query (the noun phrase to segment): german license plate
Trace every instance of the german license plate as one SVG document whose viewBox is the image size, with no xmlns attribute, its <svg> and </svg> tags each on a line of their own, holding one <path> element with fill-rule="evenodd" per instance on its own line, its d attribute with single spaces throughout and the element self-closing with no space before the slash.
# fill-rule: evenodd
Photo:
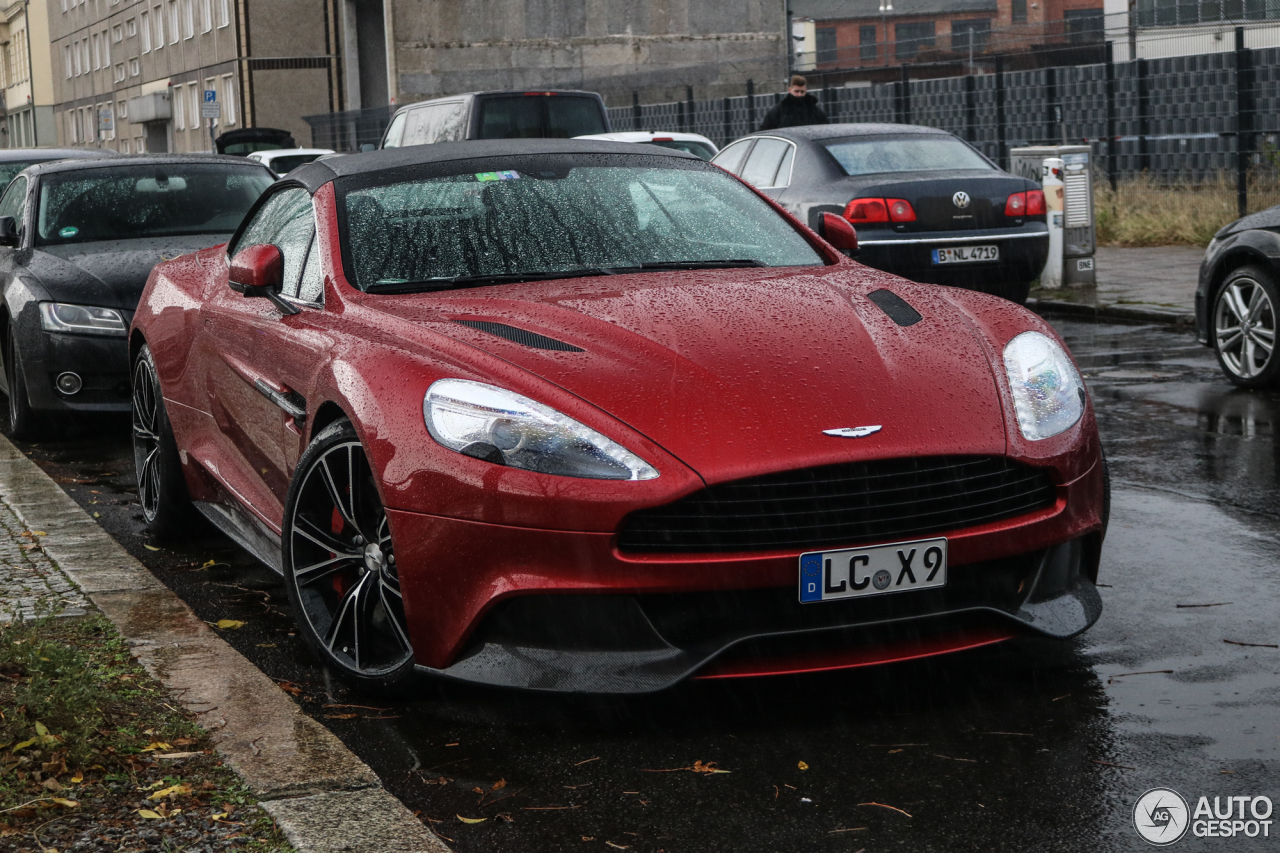
<svg viewBox="0 0 1280 853">
<path fill-rule="evenodd" d="M 934 265 L 941 264 L 999 261 L 999 247 L 995 245 L 985 245 L 983 246 L 969 246 L 950 248 L 941 248 L 932 250 L 932 261 Z"/>
<path fill-rule="evenodd" d="M 800 602 L 807 603 L 869 596 L 946 586 L 947 578 L 947 541 L 944 537 L 861 548 L 803 554 L 800 558 Z"/>
</svg>

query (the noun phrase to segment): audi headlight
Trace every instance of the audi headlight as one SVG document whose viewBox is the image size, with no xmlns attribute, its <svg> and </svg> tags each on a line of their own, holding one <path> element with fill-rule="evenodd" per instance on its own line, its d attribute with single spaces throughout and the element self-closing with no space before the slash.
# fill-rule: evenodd
<svg viewBox="0 0 1280 853">
<path fill-rule="evenodd" d="M 658 471 L 622 446 L 582 424 L 553 409 L 516 393 L 483 383 L 457 379 L 442 379 L 431 385 L 423 402 L 424 420 L 432 437 L 445 447 L 487 461 L 541 473 L 595 479 L 646 480 L 658 477 Z"/>
<path fill-rule="evenodd" d="M 1075 424 L 1083 414 L 1086 393 L 1081 379 L 1068 355 L 1055 341 L 1040 332 L 1028 331 L 1013 338 L 1004 349 L 1003 358 L 1013 397 L 1015 411 L 1021 432 L 1028 440 L 1040 440 L 1060 434 Z"/>
<path fill-rule="evenodd" d="M 120 336 L 127 335 L 128 326 L 122 314 L 114 309 L 53 302 L 43 302 L 39 304 L 42 330 L 52 332 Z"/>
</svg>

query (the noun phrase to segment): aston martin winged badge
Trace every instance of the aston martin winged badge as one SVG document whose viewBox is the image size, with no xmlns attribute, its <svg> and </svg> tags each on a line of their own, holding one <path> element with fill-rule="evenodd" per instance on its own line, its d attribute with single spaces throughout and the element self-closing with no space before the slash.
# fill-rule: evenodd
<svg viewBox="0 0 1280 853">
<path fill-rule="evenodd" d="M 868 436 L 881 430 L 882 425 L 870 425 L 868 426 L 862 426 L 831 429 L 822 431 L 824 434 L 836 437 L 851 438 L 859 438 Z"/>
</svg>

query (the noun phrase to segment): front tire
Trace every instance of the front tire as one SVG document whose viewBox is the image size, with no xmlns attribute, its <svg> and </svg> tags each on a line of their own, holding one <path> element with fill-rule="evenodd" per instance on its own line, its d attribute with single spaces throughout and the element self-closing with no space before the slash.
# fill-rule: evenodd
<svg viewBox="0 0 1280 853">
<path fill-rule="evenodd" d="M 352 424 L 343 419 L 321 430 L 301 456 L 286 500 L 282 546 L 286 587 L 302 637 L 313 652 L 342 680 L 362 692 L 380 694 L 401 692 L 414 676 L 414 662 L 389 526 L 368 459 Z"/>
<path fill-rule="evenodd" d="M 132 378 L 132 439 L 139 500 L 148 530 L 159 538 L 172 539 L 188 532 L 195 519 L 195 511 L 188 492 L 175 440 L 163 401 L 154 360 L 148 346 L 144 345 L 135 360 Z"/>
<path fill-rule="evenodd" d="M 1275 386 L 1280 379 L 1280 360 L 1275 353 L 1277 310 L 1280 305 L 1280 288 L 1271 272 L 1256 266 L 1245 266 L 1231 273 L 1223 284 L 1216 297 L 1211 318 L 1212 343 L 1221 368 L 1231 382 L 1243 388 L 1263 388 Z"/>
</svg>

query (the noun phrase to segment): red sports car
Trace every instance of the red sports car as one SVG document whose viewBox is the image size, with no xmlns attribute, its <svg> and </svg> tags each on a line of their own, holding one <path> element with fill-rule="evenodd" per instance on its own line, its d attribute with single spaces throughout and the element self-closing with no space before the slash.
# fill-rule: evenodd
<svg viewBox="0 0 1280 853">
<path fill-rule="evenodd" d="M 643 692 L 683 680 L 839 668 L 955 651 L 1026 634 L 1072 637 L 1100 616 L 1096 579 L 1107 514 L 1107 479 L 1091 404 L 1071 357 L 1052 328 L 1024 308 L 977 292 L 911 283 L 850 261 L 856 235 L 835 215 L 821 221 L 826 241 L 731 175 L 690 155 L 604 141 L 518 140 L 430 145 L 313 162 L 270 188 L 228 244 L 181 257 L 154 268 L 131 327 L 135 444 L 141 507 L 156 534 L 180 534 L 193 507 L 283 575 L 302 634 L 324 662 L 357 687 L 398 688 L 416 671 L 486 683 L 554 691 Z"/>
</svg>

